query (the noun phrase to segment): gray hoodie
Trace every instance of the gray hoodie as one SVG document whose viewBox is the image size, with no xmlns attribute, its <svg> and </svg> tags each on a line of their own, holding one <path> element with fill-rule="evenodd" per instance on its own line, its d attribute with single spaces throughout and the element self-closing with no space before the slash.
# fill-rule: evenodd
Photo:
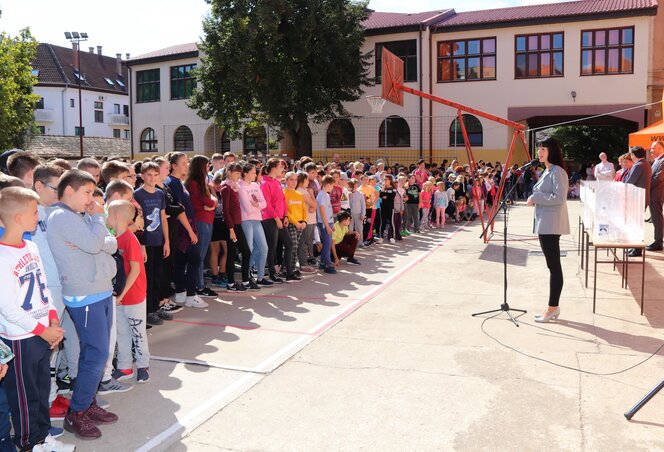
<svg viewBox="0 0 664 452">
<path fill-rule="evenodd" d="M 104 215 L 83 215 L 76 212 L 64 204 L 58 203 L 52 206 L 53 210 L 49 216 L 47 225 L 48 229 L 47 239 L 59 271 L 63 295 L 71 297 L 93 295 L 113 291 L 112 280 L 115 276 L 117 267 L 112 254 L 117 251 L 117 240 L 110 235 L 106 227 Z"/>
</svg>

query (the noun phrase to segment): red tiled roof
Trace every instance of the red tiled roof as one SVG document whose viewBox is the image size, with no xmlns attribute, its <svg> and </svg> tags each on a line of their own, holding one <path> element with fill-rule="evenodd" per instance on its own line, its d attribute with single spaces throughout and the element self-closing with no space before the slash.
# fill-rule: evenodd
<svg viewBox="0 0 664 452">
<path fill-rule="evenodd" d="M 187 53 L 198 52 L 198 46 L 196 42 L 176 45 L 161 49 L 134 57 L 129 60 L 130 64 L 140 60 L 144 60 L 156 58 L 162 58 L 174 55 L 185 54 Z"/>
<path fill-rule="evenodd" d="M 39 70 L 38 84 L 63 85 L 75 85 L 79 82 L 74 70 L 74 52 L 72 48 L 53 45 L 45 43 L 39 43 L 37 51 L 37 56 L 32 63 L 33 69 Z M 117 73 L 117 67 L 116 58 L 96 54 L 81 50 L 80 54 L 82 75 L 86 78 L 82 83 L 82 87 L 112 92 L 116 92 L 120 94 L 127 94 L 127 69 L 125 64 L 121 64 L 120 74 Z M 113 81 L 113 86 L 106 82 L 105 77 Z M 117 83 L 118 79 L 124 86 Z"/>
<path fill-rule="evenodd" d="M 416 13 L 403 13 L 381 12 L 372 11 L 369 17 L 361 24 L 368 30 L 404 27 L 418 25 L 422 23 L 427 24 L 438 20 L 448 14 L 453 14 L 454 10 L 449 9 L 440 10 Z"/>
<path fill-rule="evenodd" d="M 465 12 L 459 13 L 450 18 L 439 23 L 438 28 L 469 26 L 485 24 L 533 20 L 548 18 L 561 18 L 599 14 L 630 12 L 653 9 L 657 7 L 657 0 L 581 0 L 577 1 L 494 9 Z"/>
</svg>

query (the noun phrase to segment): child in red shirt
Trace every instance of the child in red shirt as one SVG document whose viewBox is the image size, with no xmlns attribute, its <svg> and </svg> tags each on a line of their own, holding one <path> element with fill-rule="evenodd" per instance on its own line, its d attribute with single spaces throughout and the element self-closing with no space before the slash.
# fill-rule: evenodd
<svg viewBox="0 0 664 452">
<path fill-rule="evenodd" d="M 137 370 L 136 375 L 137 383 L 146 383 L 149 379 L 148 371 L 150 358 L 146 332 L 146 297 L 147 285 L 146 274 L 141 246 L 137 238 L 128 228 L 133 221 L 136 211 L 134 206 L 131 202 L 119 200 L 109 203 L 107 224 L 116 231 L 118 249 L 123 258 L 126 277 L 126 284 L 122 291 L 116 298 L 117 309 L 116 314 L 118 356 L 117 357 L 117 369 L 113 372 L 113 376 L 117 381 L 133 377 L 133 362 L 135 358 Z M 134 351 L 132 356 L 132 344 Z"/>
</svg>

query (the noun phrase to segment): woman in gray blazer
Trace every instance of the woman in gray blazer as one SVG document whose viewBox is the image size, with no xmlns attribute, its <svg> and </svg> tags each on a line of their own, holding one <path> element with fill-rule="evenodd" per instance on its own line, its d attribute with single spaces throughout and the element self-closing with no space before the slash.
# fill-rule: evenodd
<svg viewBox="0 0 664 452">
<path fill-rule="evenodd" d="M 549 308 L 542 314 L 535 317 L 535 321 L 539 323 L 546 323 L 552 320 L 556 320 L 560 314 L 559 301 L 563 286 L 563 273 L 560 258 L 560 235 L 570 234 L 570 230 L 566 198 L 568 194 L 569 180 L 565 168 L 561 147 L 557 140 L 550 138 L 540 143 L 538 154 L 540 163 L 545 166 L 545 170 L 533 189 L 533 194 L 527 199 L 527 204 L 535 207 L 534 232 L 539 235 L 539 240 L 550 274 Z"/>
</svg>

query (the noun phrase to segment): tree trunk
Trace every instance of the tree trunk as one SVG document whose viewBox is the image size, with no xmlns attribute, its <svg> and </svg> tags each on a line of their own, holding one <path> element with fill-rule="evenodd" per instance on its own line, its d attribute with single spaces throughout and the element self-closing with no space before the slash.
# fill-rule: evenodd
<svg viewBox="0 0 664 452">
<path fill-rule="evenodd" d="M 296 160 L 306 156 L 311 157 L 312 155 L 312 134 L 310 129 L 305 119 L 304 121 L 299 122 L 299 127 L 296 129 L 291 129 L 290 133 L 291 133 L 296 152 Z"/>
</svg>

